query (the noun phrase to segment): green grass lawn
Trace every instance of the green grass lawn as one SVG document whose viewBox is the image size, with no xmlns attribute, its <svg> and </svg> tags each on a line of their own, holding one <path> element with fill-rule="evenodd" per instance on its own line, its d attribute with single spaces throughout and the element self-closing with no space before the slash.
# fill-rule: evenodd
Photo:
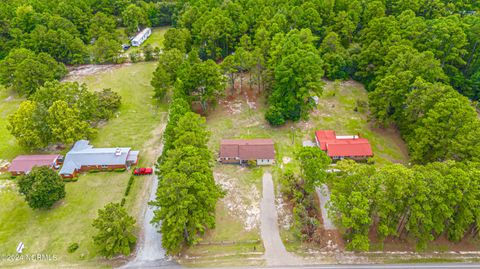
<svg viewBox="0 0 480 269">
<path fill-rule="evenodd" d="M 109 267 L 111 263 L 99 258 L 93 244 L 92 237 L 94 230 L 91 226 L 92 221 L 97 215 L 97 210 L 110 202 L 120 202 L 126 187 L 130 172 L 107 172 L 80 175 L 78 182 L 66 183 L 66 197 L 52 209 L 44 211 L 30 209 L 21 196 L 11 187 L 0 191 L 0 254 L 13 254 L 19 241 L 25 242 L 25 253 L 39 253 L 56 255 L 58 259 L 55 264 L 74 264 L 81 267 L 96 266 L 100 264 Z M 98 135 L 92 140 L 92 144 L 98 147 L 125 146 L 141 150 L 140 156 L 142 164 L 149 165 L 153 164 L 156 156 L 154 150 L 158 145 L 159 137 L 158 128 L 165 120 L 165 106 L 158 106 L 153 102 L 150 81 L 155 63 L 140 63 L 121 66 L 111 70 L 75 79 L 87 84 L 91 90 L 99 90 L 103 88 L 111 88 L 122 96 L 122 105 L 117 116 L 112 119 L 99 129 Z M 135 180 L 133 188 L 126 205 L 131 214 L 137 217 L 147 190 L 148 177 L 140 177 Z M 72 254 L 67 254 L 67 247 L 74 242 L 80 243 L 79 249 Z M 0 151 L 0 158 L 11 158 L 15 153 Z M 13 111 L 14 105 L 7 106 L 2 101 L 1 106 L 2 114 L 9 109 Z M 12 143 L 7 140 L 0 140 L 0 148 L 9 147 L 4 143 Z M 46 267 L 52 266 L 52 263 L 44 263 Z M 5 263 L 0 262 L 0 266 L 12 264 Z"/>
<path fill-rule="evenodd" d="M 19 105 L 24 99 L 17 96 L 14 93 L 4 89 L 0 85 L 0 160 L 6 160 L 10 161 L 12 159 L 17 155 L 26 152 L 16 142 L 15 138 L 13 137 L 7 129 L 7 119 L 8 115 L 12 114 L 17 109 Z"/>
</svg>

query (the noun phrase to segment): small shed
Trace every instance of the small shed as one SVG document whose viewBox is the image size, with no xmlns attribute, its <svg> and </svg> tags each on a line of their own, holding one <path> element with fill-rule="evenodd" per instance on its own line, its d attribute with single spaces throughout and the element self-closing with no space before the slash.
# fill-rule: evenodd
<svg viewBox="0 0 480 269">
<path fill-rule="evenodd" d="M 10 166 L 8 170 L 13 176 L 17 176 L 27 174 L 35 167 L 40 167 L 44 166 L 52 168 L 59 168 L 59 160 L 61 156 L 57 154 L 53 154 L 51 155 L 22 155 L 18 156 L 12 161 Z"/>
</svg>

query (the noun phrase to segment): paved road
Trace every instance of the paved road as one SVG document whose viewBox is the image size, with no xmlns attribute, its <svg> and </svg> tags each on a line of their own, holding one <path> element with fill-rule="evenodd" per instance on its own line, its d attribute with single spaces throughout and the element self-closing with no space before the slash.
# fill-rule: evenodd
<svg viewBox="0 0 480 269">
<path fill-rule="evenodd" d="M 330 194 L 328 188 L 325 184 L 320 185 L 322 186 L 316 188 L 316 191 L 319 198 L 322 216 L 324 225 L 324 229 L 328 230 L 332 230 L 336 229 L 336 228 L 332 221 L 329 217 L 327 212 L 326 205 L 330 199 Z"/>
<path fill-rule="evenodd" d="M 475 268 L 480 268 L 480 264 L 467 264 L 453 263 L 449 264 L 441 263 L 434 263 L 430 264 L 394 264 L 376 265 L 372 264 L 362 265 L 319 265 L 303 266 L 300 268 L 317 269 L 377 269 L 452 269 Z M 280 266 L 274 267 L 279 269 L 296 268 L 290 266 Z"/>
<path fill-rule="evenodd" d="M 465 269 L 480 268 L 480 264 L 467 264 L 453 263 L 449 264 L 439 263 L 434 263 L 430 264 L 394 264 L 376 265 L 372 264 L 360 265 L 316 265 L 294 266 L 274 266 L 264 267 L 262 268 L 291 269 L 295 268 L 318 269 Z M 244 269 L 261 268 L 263 267 L 234 267 L 238 269 Z M 153 268 L 166 269 L 162 266 L 146 266 L 149 268 Z M 215 266 L 211 269 L 216 268 Z"/>
<path fill-rule="evenodd" d="M 274 186 L 273 185 L 272 176 L 269 172 L 265 172 L 263 176 L 263 197 L 261 203 L 261 235 L 265 249 L 265 257 L 267 266 L 284 265 L 297 265 L 302 264 L 301 260 L 290 253 L 286 251 L 285 247 L 280 237 L 279 231 L 277 210 L 275 204 Z"/>
</svg>

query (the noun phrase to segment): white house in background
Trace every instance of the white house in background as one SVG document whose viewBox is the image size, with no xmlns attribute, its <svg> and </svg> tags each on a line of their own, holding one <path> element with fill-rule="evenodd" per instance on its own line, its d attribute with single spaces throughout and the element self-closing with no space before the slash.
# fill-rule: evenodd
<svg viewBox="0 0 480 269">
<path fill-rule="evenodd" d="M 141 45 L 151 34 L 152 33 L 151 28 L 146 28 L 144 29 L 134 37 L 131 41 L 132 46 L 136 46 L 137 47 Z"/>
</svg>

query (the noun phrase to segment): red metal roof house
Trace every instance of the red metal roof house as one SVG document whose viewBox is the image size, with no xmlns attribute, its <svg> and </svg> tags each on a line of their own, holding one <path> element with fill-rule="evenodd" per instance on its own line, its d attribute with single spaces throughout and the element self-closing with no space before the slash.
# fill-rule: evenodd
<svg viewBox="0 0 480 269">
<path fill-rule="evenodd" d="M 334 160 L 337 160 L 347 158 L 357 160 L 364 160 L 370 157 L 373 157 L 373 152 L 370 144 L 368 140 L 364 138 L 360 138 L 358 135 L 338 136 L 336 135 L 335 131 L 329 130 L 320 130 L 315 132 L 315 136 L 316 142 L 320 149 L 326 152 L 328 156 Z"/>
<path fill-rule="evenodd" d="M 249 161 L 256 161 L 256 165 L 269 165 L 274 164 L 275 160 L 275 153 L 274 144 L 273 140 L 269 139 L 251 139 L 249 140 L 222 140 L 220 146 L 219 161 L 223 163 L 228 163 L 245 164 Z"/>
<path fill-rule="evenodd" d="M 8 170 L 13 176 L 17 176 L 27 174 L 31 171 L 33 167 L 38 166 L 36 167 L 46 166 L 52 168 L 58 168 L 60 155 L 20 155 L 15 158 L 12 162 Z"/>
</svg>

